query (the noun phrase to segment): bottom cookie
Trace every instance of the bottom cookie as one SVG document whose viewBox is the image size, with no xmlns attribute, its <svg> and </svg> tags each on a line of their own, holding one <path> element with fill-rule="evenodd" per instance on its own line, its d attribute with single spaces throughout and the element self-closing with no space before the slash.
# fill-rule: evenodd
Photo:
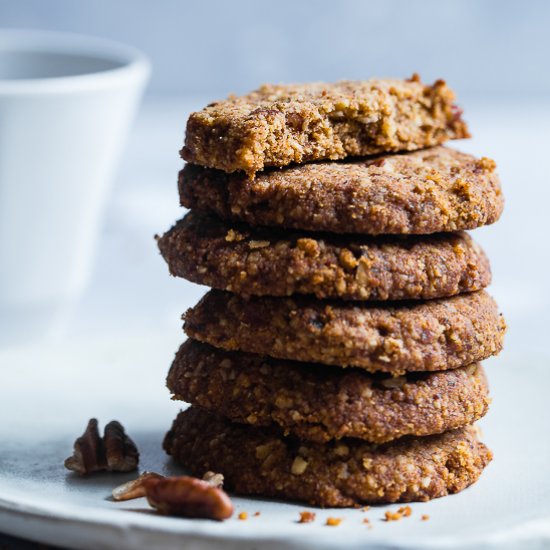
<svg viewBox="0 0 550 550">
<path fill-rule="evenodd" d="M 259 495 L 303 502 L 324 507 L 342 507 L 378 503 L 425 501 L 461 491 L 476 481 L 492 457 L 491 451 L 477 440 L 475 427 L 462 428 L 439 435 L 417 438 L 406 438 L 392 444 L 376 445 L 350 439 L 324 444 L 311 443 L 283 436 L 280 432 L 232 423 L 220 417 L 192 406 L 178 415 L 164 441 L 165 450 L 195 475 L 202 476 L 208 469 L 224 474 L 226 488 L 240 494 Z"/>
</svg>

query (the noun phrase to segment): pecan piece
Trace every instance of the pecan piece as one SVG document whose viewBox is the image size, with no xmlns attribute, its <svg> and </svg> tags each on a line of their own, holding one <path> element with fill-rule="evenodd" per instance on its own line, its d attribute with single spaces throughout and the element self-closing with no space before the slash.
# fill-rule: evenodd
<svg viewBox="0 0 550 550">
<path fill-rule="evenodd" d="M 223 488 L 224 478 L 223 474 L 210 471 L 208 471 L 203 475 L 202 480 L 207 482 L 214 487 L 219 488 Z"/>
<path fill-rule="evenodd" d="M 137 478 L 127 482 L 116 487 L 112 492 L 113 499 L 116 501 L 122 501 L 145 497 L 146 495 L 146 491 L 144 481 L 147 479 L 158 479 L 166 477 L 154 472 L 145 471 Z M 207 471 L 201 479 L 214 487 L 221 489 L 223 487 L 224 475 L 210 471 Z"/>
<path fill-rule="evenodd" d="M 135 444 L 126 433 L 122 425 L 117 421 L 111 421 L 106 426 L 104 432 L 104 443 L 107 466 L 107 470 L 125 472 L 136 470 L 139 460 L 139 453 Z"/>
<path fill-rule="evenodd" d="M 64 464 L 67 469 L 72 470 L 81 474 L 86 474 L 98 471 L 104 470 L 106 466 L 103 448 L 103 443 L 99 434 L 97 419 L 93 418 L 89 420 L 85 433 L 75 441 L 73 455 L 65 460 Z"/>
<path fill-rule="evenodd" d="M 103 439 L 99 434 L 97 419 L 93 418 L 89 420 L 85 433 L 75 441 L 73 455 L 65 460 L 64 465 L 68 469 L 84 475 L 100 471 L 116 471 L 127 472 L 136 469 L 139 461 L 139 453 L 133 441 L 129 438 L 121 424 L 116 421 L 111 421 L 105 428 Z"/>
<path fill-rule="evenodd" d="M 207 518 L 221 521 L 230 517 L 233 512 L 233 505 L 227 494 L 207 481 L 186 476 L 178 477 L 150 478 L 143 481 L 147 499 L 150 505 L 162 514 L 193 518 Z"/>
<path fill-rule="evenodd" d="M 165 476 L 152 472 L 145 471 L 136 479 L 125 483 L 116 487 L 112 492 L 112 496 L 115 501 L 124 501 L 144 497 L 146 496 L 146 490 L 143 482 L 147 479 L 154 478 L 161 478 Z"/>
</svg>

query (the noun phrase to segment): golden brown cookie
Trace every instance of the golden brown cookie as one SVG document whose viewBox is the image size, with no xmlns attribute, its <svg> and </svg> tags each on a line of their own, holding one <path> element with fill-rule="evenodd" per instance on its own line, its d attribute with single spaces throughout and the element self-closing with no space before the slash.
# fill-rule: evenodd
<svg viewBox="0 0 550 550">
<path fill-rule="evenodd" d="M 387 305 L 335 301 L 323 302 L 307 297 L 278 298 L 266 297 L 245 298 L 222 291 L 209 291 L 197 305 L 185 314 L 184 330 L 191 338 L 228 350 L 236 350 L 286 359 L 343 366 L 356 366 L 372 372 L 383 372 L 400 375 L 408 371 L 430 371 L 451 369 L 477 362 L 501 351 L 506 326 L 495 302 L 485 291 L 425 302 L 412 302 Z"/>
<path fill-rule="evenodd" d="M 461 116 L 461 110 L 456 107 L 454 94 L 441 79 L 430 86 L 424 85 L 416 75 L 410 80 L 395 79 L 282 85 L 266 85 L 246 95 L 212 103 L 199 112 L 192 113 L 187 123 L 185 145 L 181 152 L 182 157 L 189 162 L 230 172 L 241 170 L 250 175 L 269 166 L 277 167 L 323 159 L 341 159 L 351 156 L 362 156 L 388 152 L 415 150 L 440 144 L 450 139 L 469 137 L 467 127 Z"/>
<path fill-rule="evenodd" d="M 167 378 L 167 385 L 174 397 L 239 422 L 259 426 L 278 426 L 287 434 L 292 434 L 299 438 L 323 443 L 332 439 L 351 437 L 381 444 L 407 435 L 423 436 L 435 434 L 472 424 L 486 413 L 490 402 L 485 374 L 481 366 L 476 364 L 452 370 L 429 373 L 411 373 L 397 378 L 386 375 L 373 375 L 359 369 L 343 369 L 322 365 L 288 361 L 239 352 L 228 352 L 189 339 L 180 347 Z"/>
<path fill-rule="evenodd" d="M 416 236 L 353 237 L 314 233 L 278 231 L 274 229 L 251 228 L 243 224 L 227 224 L 212 216 L 190 212 L 157 241 L 172 274 L 200 284 L 245 295 L 261 295 L 284 296 L 295 294 L 313 294 L 319 298 L 341 298 L 349 300 L 389 300 L 438 298 L 481 289 L 490 284 L 491 276 L 489 262 L 480 247 L 465 233 Z"/>
<path fill-rule="evenodd" d="M 228 174 L 222 171 L 187 164 L 179 176 L 180 201 L 183 206 L 205 212 L 212 212 L 228 221 L 242 221 L 254 226 L 268 226 L 337 233 L 382 234 L 427 234 L 471 229 L 495 222 L 501 215 L 504 203 L 494 161 L 486 158 L 480 159 L 442 146 L 415 152 L 342 162 L 325 162 L 297 165 L 281 170 L 271 170 L 259 173 L 252 179 L 241 173 Z"/>
<path fill-rule="evenodd" d="M 474 427 L 463 428 L 437 435 L 420 438 L 406 438 L 380 446 L 352 439 L 322 444 L 297 440 L 274 431 L 230 422 L 197 408 L 192 407 L 179 414 L 164 441 L 165 450 L 195 475 L 201 476 L 208 470 L 223 473 L 225 487 L 239 494 L 273 497 L 306 502 L 312 505 L 336 507 L 353 506 L 374 503 L 425 501 L 461 491 L 476 481 L 492 457 L 491 451 L 478 441 Z"/>
</svg>

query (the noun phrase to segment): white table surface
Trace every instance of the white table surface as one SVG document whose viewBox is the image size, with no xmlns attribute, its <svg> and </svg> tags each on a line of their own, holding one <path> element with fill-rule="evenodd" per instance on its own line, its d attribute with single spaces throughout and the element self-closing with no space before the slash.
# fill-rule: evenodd
<svg viewBox="0 0 550 550">
<path fill-rule="evenodd" d="M 183 213 L 178 204 L 176 177 L 182 163 L 178 156 L 188 112 L 205 104 L 204 100 L 155 99 L 145 102 L 131 134 L 107 210 L 90 288 L 75 307 L 65 332 L 51 343 L 28 342 L 27 347 L 0 352 L 0 358 L 10 357 L 28 366 L 25 376 L 10 376 L 7 362 L 0 362 L 0 371 L 5 377 L 0 390 L 0 414 L 4 420 L 3 437 L 28 428 L 34 417 L 40 427 L 41 407 L 59 408 L 58 414 L 47 413 L 48 433 L 83 424 L 87 418 L 108 410 L 116 418 L 118 410 L 125 412 L 122 421 L 142 435 L 158 429 L 159 415 L 171 419 L 177 409 L 164 387 L 164 377 L 178 344 L 183 340 L 180 315 L 197 301 L 206 289 L 171 277 L 157 251 L 153 235 L 167 229 Z M 498 300 L 510 326 L 504 354 L 490 363 L 489 379 L 500 364 L 506 366 L 505 376 L 494 375 L 495 421 L 487 420 L 487 440 L 503 443 L 503 430 L 513 442 L 518 456 L 498 456 L 496 460 L 509 471 L 508 484 L 519 483 L 515 466 L 541 467 L 550 464 L 548 446 L 533 445 L 524 436 L 535 438 L 539 435 L 527 425 L 532 414 L 538 417 L 537 426 L 545 426 L 550 414 L 540 391 L 534 403 L 524 394 L 521 409 L 517 411 L 514 382 L 516 375 L 518 392 L 529 376 L 529 387 L 536 387 L 536 377 L 545 385 L 550 378 L 541 374 L 550 364 L 548 324 L 546 314 L 550 300 L 547 270 L 550 258 L 546 227 L 549 217 L 550 182 L 544 161 L 550 154 L 550 109 L 546 103 L 536 102 L 520 108 L 518 102 L 504 101 L 491 103 L 474 100 L 463 104 L 475 138 L 453 146 L 496 159 L 507 199 L 506 211 L 499 224 L 473 232 L 492 260 L 494 283 L 490 290 Z M 111 381 L 119 386 L 104 392 L 104 402 L 94 407 L 94 399 L 79 399 L 79 391 L 91 396 L 101 395 L 110 368 L 117 370 Z M 521 536 L 533 544 L 543 541 L 539 523 L 526 528 Z M 538 506 L 547 494 L 525 495 L 518 486 L 511 494 L 521 495 L 522 506 L 528 506 L 531 495 Z M 475 492 L 496 487 L 491 467 Z M 496 520 L 492 525 L 492 542 L 500 540 L 499 531 L 516 532 Z M 47 369 L 54 369 L 56 353 L 64 355 L 64 365 L 52 379 Z M 97 373 L 91 371 L 90 356 L 111 362 L 97 367 Z M 26 400 L 24 380 L 28 380 L 30 399 Z M 527 461 L 530 450 L 536 449 L 539 455 Z M 43 369 L 39 358 L 45 353 L 48 358 Z M 71 354 L 72 367 L 67 370 L 67 354 Z M 520 520 L 511 527 L 522 532 Z M 533 514 L 526 513 L 525 519 L 533 519 Z M 549 479 L 547 470 L 539 474 Z"/>
</svg>

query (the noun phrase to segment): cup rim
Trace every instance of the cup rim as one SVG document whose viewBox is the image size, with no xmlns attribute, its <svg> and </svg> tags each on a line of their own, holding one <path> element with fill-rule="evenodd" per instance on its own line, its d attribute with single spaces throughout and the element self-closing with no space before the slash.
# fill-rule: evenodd
<svg viewBox="0 0 550 550">
<path fill-rule="evenodd" d="M 144 80 L 150 75 L 151 65 L 149 58 L 136 48 L 111 40 L 75 33 L 26 29 L 10 29 L 0 28 L 0 50 L 8 46 L 15 51 L 50 51 L 61 54 L 66 53 L 87 56 L 93 56 L 118 63 L 115 67 L 82 74 L 22 79 L 0 79 L 0 94 L 49 93 L 72 92 L 109 87 L 131 80 Z"/>
</svg>

